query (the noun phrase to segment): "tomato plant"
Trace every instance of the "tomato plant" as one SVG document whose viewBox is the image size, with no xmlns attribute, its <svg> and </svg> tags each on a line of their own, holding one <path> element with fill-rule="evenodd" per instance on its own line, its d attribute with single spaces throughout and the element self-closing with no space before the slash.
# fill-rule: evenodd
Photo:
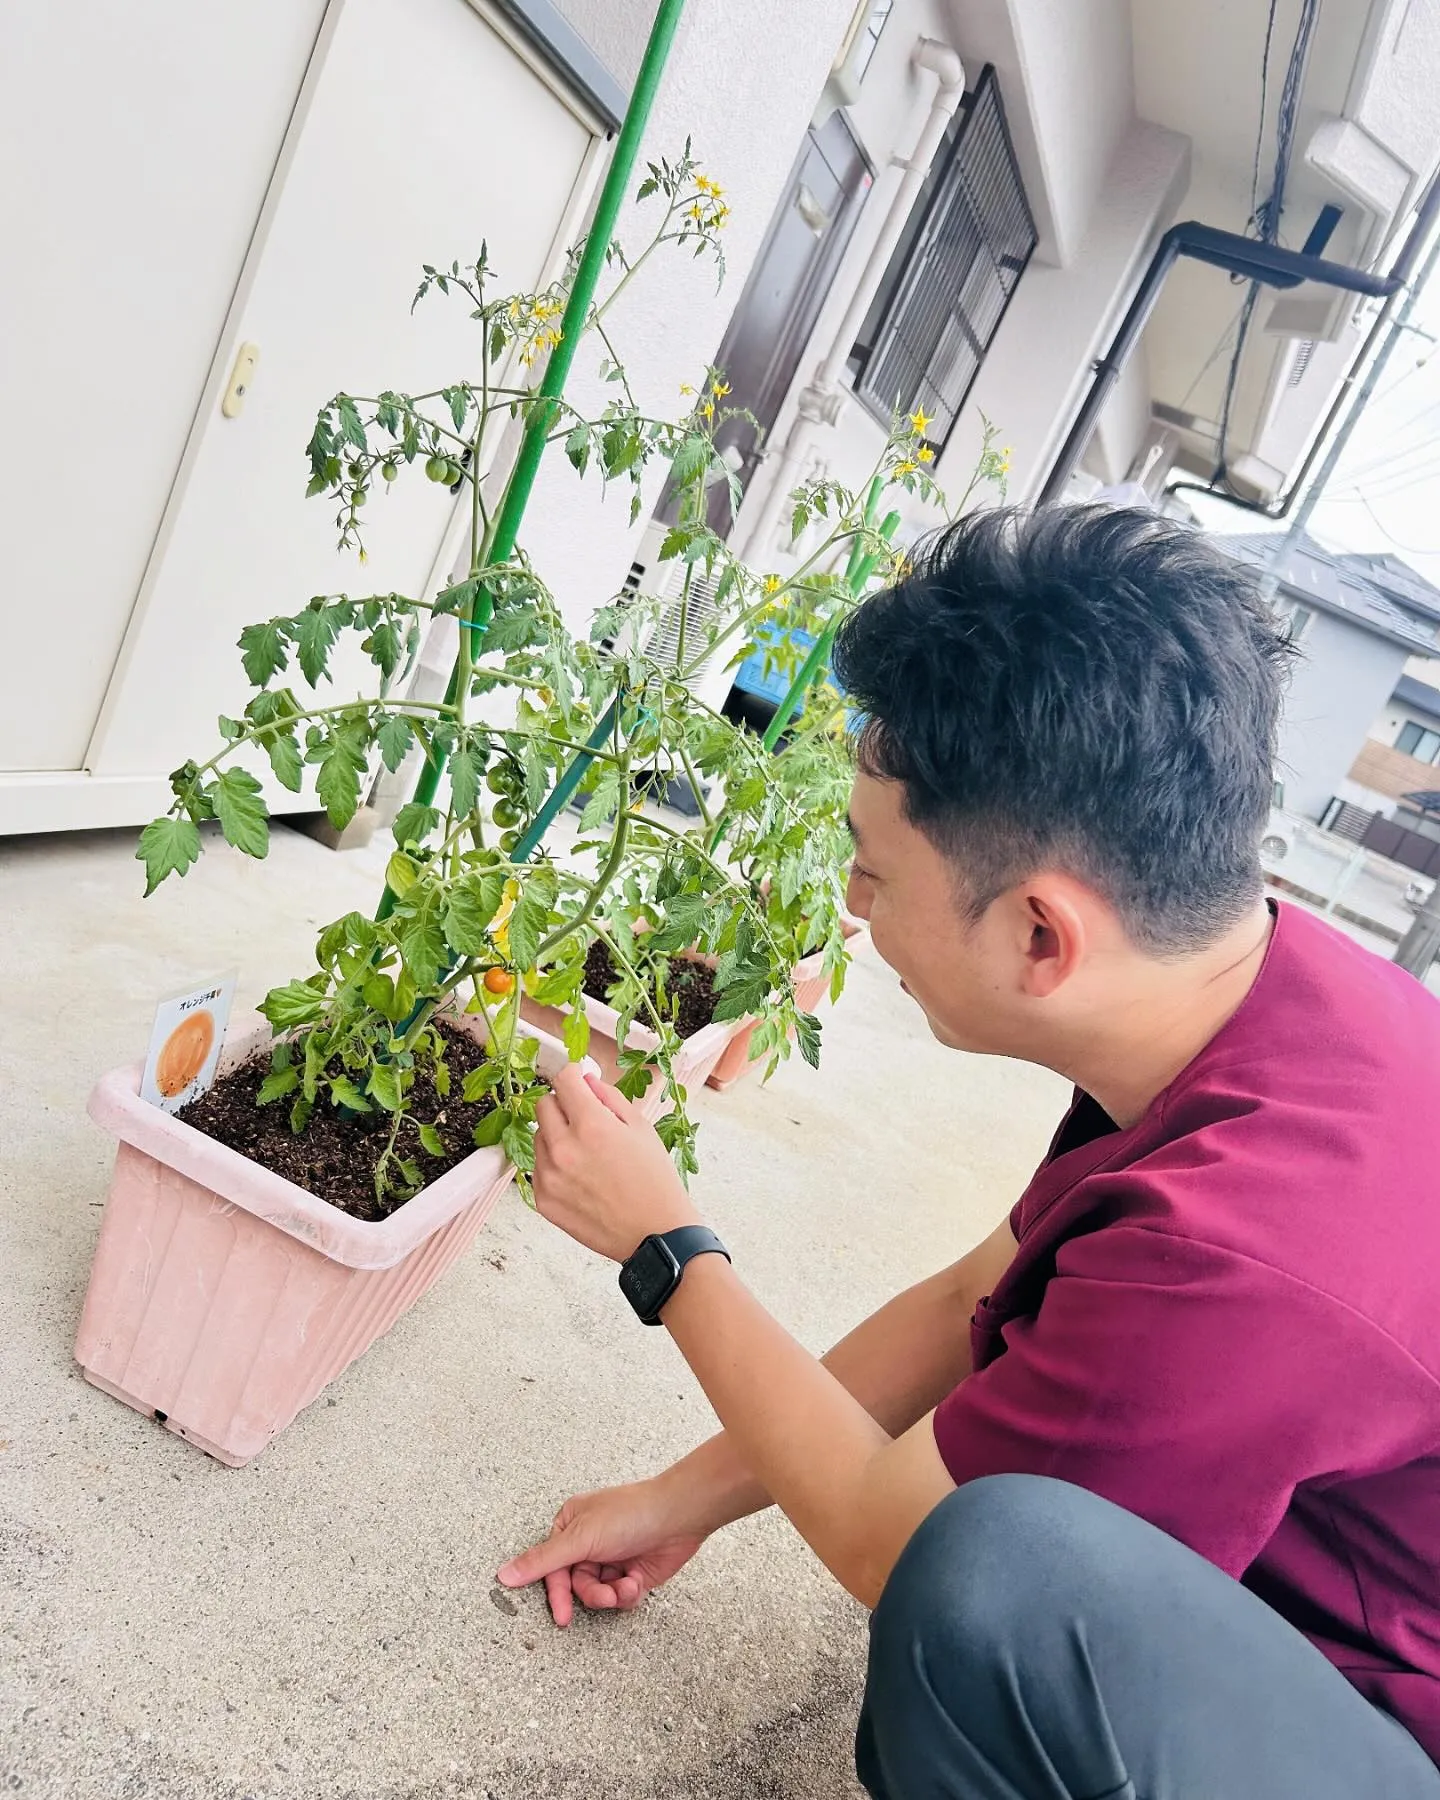
<svg viewBox="0 0 1440 1800">
<path fill-rule="evenodd" d="M 261 1007 L 278 1039 L 262 1101 L 285 1104 L 298 1133 L 320 1105 L 382 1113 L 391 1122 L 376 1189 L 413 1193 L 436 1134 L 410 1107 L 417 1067 L 448 1091 L 442 1009 L 483 1014 L 491 1058 L 465 1080 L 465 1098 L 494 1097 L 476 1142 L 501 1143 L 522 1176 L 534 1164 L 535 1042 L 516 1029 L 523 996 L 569 1009 L 565 1040 L 573 1058 L 586 1050 L 585 959 L 593 941 L 609 953 L 620 1044 L 637 1018 L 659 1038 L 658 1051 L 622 1050 L 620 1087 L 638 1096 L 658 1064 L 671 1106 L 659 1126 L 683 1174 L 696 1168 L 693 1124 L 672 1067 L 678 1039 L 670 963 L 692 949 L 713 957 L 717 1020 L 759 1015 L 756 1043 L 773 1061 L 794 1043 L 816 1062 L 820 1025 L 797 1006 L 790 972 L 800 956 L 823 947 L 838 992 L 846 957 L 841 929 L 849 768 L 843 701 L 822 679 L 813 685 L 775 752 L 697 697 L 696 678 L 719 658 L 736 663 L 781 627 L 821 634 L 899 559 L 876 502 L 899 489 L 944 512 L 922 454 L 924 418 L 898 419 L 864 490 L 813 479 L 792 496 L 793 565 L 784 577 L 748 569 L 707 522 L 709 488 L 738 482 L 714 444 L 729 386 L 710 369 L 678 418 L 656 418 L 638 405 L 607 328 L 608 311 L 653 249 L 666 242 L 716 252 L 725 209 L 717 187 L 699 174 L 688 150 L 678 161 L 652 163 L 639 198 L 657 198 L 661 216 L 651 243 L 634 259 L 612 245 L 617 282 L 581 323 L 604 353 L 598 369 L 613 396 L 595 417 L 532 388 L 529 369 L 558 343 L 567 282 L 536 294 L 496 294 L 484 248 L 474 264 L 425 269 L 417 300 L 435 291 L 466 306 L 477 327 L 476 375 L 426 394 L 337 395 L 320 410 L 309 444 L 310 494 L 333 500 L 341 549 L 363 550 L 360 512 L 412 469 L 457 492 L 469 518 L 468 556 L 455 578 L 431 596 L 325 594 L 243 630 L 238 647 L 253 693 L 239 716 L 220 720 L 221 747 L 172 776 L 173 806 L 140 837 L 148 890 L 194 864 L 207 821 L 247 855 L 266 854 L 269 815 L 258 770 L 293 793 L 309 782 L 336 827 L 347 825 L 379 767 L 395 772 L 415 753 L 448 779 L 399 809 L 384 899 L 375 917 L 352 912 L 321 931 L 314 970 L 269 992 Z M 675 519 L 659 551 L 669 591 L 620 595 L 578 636 L 522 550 L 496 554 L 495 496 L 483 476 L 490 435 L 508 417 L 541 422 L 579 475 L 629 485 L 632 519 L 640 515 L 644 471 L 664 465 Z M 407 685 L 425 630 L 449 615 L 460 620 L 458 662 L 444 700 L 419 700 Z M 558 783 L 579 780 L 580 839 L 563 857 L 545 848 Z M 326 699 L 339 647 L 355 644 L 376 672 L 371 693 Z M 644 803 L 646 793 L 679 781 L 693 790 L 699 818 L 692 827 Z M 702 575 L 710 604 L 693 604 Z"/>
</svg>

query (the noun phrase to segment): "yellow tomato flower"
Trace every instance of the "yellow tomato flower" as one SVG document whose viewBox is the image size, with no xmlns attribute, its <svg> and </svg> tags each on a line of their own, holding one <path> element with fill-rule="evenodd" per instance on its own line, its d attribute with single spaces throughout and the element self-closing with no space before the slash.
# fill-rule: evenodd
<svg viewBox="0 0 1440 1800">
<path fill-rule="evenodd" d="M 934 451 L 927 445 L 921 446 L 917 452 L 917 460 L 921 463 L 929 463 L 933 461 Z"/>
<path fill-rule="evenodd" d="M 914 461 L 907 459 L 896 464 L 893 471 L 894 475 L 901 477 L 909 475 L 918 471 L 918 464 Z"/>
<path fill-rule="evenodd" d="M 359 561 L 363 564 L 368 562 L 368 552 L 362 547 L 359 551 Z"/>
<path fill-rule="evenodd" d="M 520 893 L 520 883 L 513 877 L 506 882 L 502 895 L 501 904 L 489 928 L 492 941 L 502 957 L 508 959 L 510 950 L 509 939 L 509 919 Z"/>
<path fill-rule="evenodd" d="M 694 395 L 696 390 L 690 383 L 681 383 L 679 389 L 681 397 L 689 397 Z"/>
<path fill-rule="evenodd" d="M 716 379 L 712 385 L 712 393 L 715 399 L 720 399 L 730 394 L 731 390 L 730 385 L 722 380 Z"/>
<path fill-rule="evenodd" d="M 768 596 L 774 594 L 781 585 L 779 576 L 773 573 L 765 576 L 762 585 L 763 593 Z"/>
<path fill-rule="evenodd" d="M 713 401 L 707 400 L 700 409 L 701 413 L 708 422 L 713 422 L 715 414 L 715 409 Z"/>
<path fill-rule="evenodd" d="M 923 408 L 918 408 L 915 412 L 909 415 L 909 423 L 916 436 L 923 436 L 933 420 L 933 416 L 924 415 Z"/>
</svg>

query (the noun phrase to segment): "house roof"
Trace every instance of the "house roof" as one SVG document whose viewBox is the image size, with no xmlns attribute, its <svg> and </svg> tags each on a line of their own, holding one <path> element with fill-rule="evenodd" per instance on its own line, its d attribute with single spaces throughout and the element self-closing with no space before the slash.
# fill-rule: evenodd
<svg viewBox="0 0 1440 1800">
<path fill-rule="evenodd" d="M 1284 549 L 1276 534 L 1253 533 L 1217 536 L 1219 546 L 1238 559 L 1274 572 L 1281 587 L 1293 599 L 1343 617 L 1361 628 L 1415 652 L 1440 656 L 1434 625 L 1440 618 L 1440 592 L 1397 559 L 1332 552 L 1304 533 Z M 1279 551 L 1282 557 L 1278 565 L 1271 560 Z"/>
<path fill-rule="evenodd" d="M 1440 689 L 1429 685 L 1409 675 L 1401 675 L 1392 694 L 1392 699 L 1410 709 L 1440 720 Z"/>
</svg>

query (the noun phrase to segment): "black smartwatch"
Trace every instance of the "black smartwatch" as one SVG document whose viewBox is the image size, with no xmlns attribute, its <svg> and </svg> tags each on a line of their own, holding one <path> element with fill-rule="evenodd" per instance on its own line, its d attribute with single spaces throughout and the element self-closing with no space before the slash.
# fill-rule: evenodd
<svg viewBox="0 0 1440 1800">
<path fill-rule="evenodd" d="M 691 1225 L 646 1237 L 620 1270 L 619 1281 L 621 1291 L 644 1325 L 659 1326 L 661 1312 L 680 1284 L 684 1268 L 694 1256 L 716 1252 L 730 1261 L 729 1254 L 716 1234 L 706 1226 Z"/>
</svg>

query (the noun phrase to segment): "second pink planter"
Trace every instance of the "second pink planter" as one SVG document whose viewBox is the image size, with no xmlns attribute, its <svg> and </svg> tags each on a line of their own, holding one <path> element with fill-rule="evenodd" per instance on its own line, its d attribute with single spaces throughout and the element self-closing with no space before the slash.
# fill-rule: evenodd
<svg viewBox="0 0 1440 1800">
<path fill-rule="evenodd" d="M 750 1056 L 752 1040 L 758 1021 L 751 1019 L 742 1022 L 707 1076 L 707 1086 L 723 1092 L 761 1066 L 765 1059 Z M 795 966 L 792 975 L 797 1005 L 804 1011 L 813 1013 L 824 1003 L 829 993 L 830 979 L 823 966 L 823 953 L 816 952 Z M 842 923 L 843 933 L 852 956 L 869 942 L 868 930 L 861 920 L 847 916 Z"/>
</svg>

